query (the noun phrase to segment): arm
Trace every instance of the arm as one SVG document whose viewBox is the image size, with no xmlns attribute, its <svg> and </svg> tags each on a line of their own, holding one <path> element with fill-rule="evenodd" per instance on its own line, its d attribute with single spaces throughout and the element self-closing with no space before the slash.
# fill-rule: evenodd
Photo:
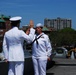
<svg viewBox="0 0 76 75">
<path fill-rule="evenodd" d="M 47 56 L 50 57 L 52 51 L 52 47 L 48 36 L 46 36 L 46 46 L 47 52 Z"/>
<path fill-rule="evenodd" d="M 5 60 L 7 61 L 8 57 L 8 52 L 6 40 L 5 36 L 4 35 L 3 44 L 3 52 Z"/>
<path fill-rule="evenodd" d="M 32 42 L 33 38 L 34 38 L 35 30 L 32 28 L 30 28 L 30 32 L 29 35 L 26 33 L 22 31 L 21 30 L 22 39 L 23 37 L 25 41 L 26 39 L 27 43 L 28 41 L 31 42 Z"/>
<path fill-rule="evenodd" d="M 35 32 L 35 29 L 33 29 L 34 27 L 34 23 L 31 19 L 30 22 L 28 31 L 29 30 L 30 31 L 29 35 L 30 39 L 31 40 L 26 42 L 30 43 L 31 43 L 33 40 Z M 30 41 L 31 41 L 31 42 L 30 42 Z"/>
</svg>

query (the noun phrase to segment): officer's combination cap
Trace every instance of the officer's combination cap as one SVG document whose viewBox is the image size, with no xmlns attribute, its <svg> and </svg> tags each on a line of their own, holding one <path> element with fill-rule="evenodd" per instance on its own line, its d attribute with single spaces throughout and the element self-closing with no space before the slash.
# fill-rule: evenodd
<svg viewBox="0 0 76 75">
<path fill-rule="evenodd" d="M 22 19 L 22 17 L 18 16 L 14 17 L 12 17 L 11 16 L 10 21 L 18 21 Z"/>
</svg>

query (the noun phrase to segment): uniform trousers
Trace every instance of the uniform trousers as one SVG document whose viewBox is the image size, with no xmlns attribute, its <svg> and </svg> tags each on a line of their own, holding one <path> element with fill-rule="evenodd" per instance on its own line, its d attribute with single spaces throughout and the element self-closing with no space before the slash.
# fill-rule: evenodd
<svg viewBox="0 0 76 75">
<path fill-rule="evenodd" d="M 32 57 L 34 68 L 34 75 L 46 75 L 46 71 L 47 59 L 37 58 Z"/>
<path fill-rule="evenodd" d="M 8 75 L 23 75 L 24 65 L 24 61 L 20 62 L 21 61 L 15 62 L 17 61 L 13 62 L 9 62 L 9 66 Z"/>
</svg>

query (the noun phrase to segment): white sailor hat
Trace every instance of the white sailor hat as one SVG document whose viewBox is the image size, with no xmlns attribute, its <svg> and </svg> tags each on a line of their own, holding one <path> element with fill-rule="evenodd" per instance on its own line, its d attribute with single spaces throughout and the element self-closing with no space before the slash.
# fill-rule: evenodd
<svg viewBox="0 0 76 75">
<path fill-rule="evenodd" d="M 40 23 L 39 23 L 35 26 L 38 27 L 42 27 L 44 26 Z"/>
<path fill-rule="evenodd" d="M 22 17 L 18 16 L 14 17 L 12 17 L 11 16 L 10 21 L 18 21 L 22 19 Z"/>
</svg>

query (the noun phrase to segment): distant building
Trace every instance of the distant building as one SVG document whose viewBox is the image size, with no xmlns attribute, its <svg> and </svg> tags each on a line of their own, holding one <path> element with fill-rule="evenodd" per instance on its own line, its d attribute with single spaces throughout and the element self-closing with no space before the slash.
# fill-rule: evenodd
<svg viewBox="0 0 76 75">
<path fill-rule="evenodd" d="M 10 22 L 9 19 L 11 17 L 8 16 L 0 15 L 0 51 L 2 49 L 2 45 L 3 39 L 5 32 L 11 28 Z"/>
<path fill-rule="evenodd" d="M 58 17 L 57 19 L 49 19 L 45 18 L 44 21 L 44 26 L 48 27 L 54 30 L 58 30 L 63 29 L 69 27 L 71 28 L 72 24 L 72 20 L 70 19 L 66 19 Z"/>
<path fill-rule="evenodd" d="M 0 15 L 0 29 L 4 29 L 9 30 L 11 27 L 9 17 L 10 19 L 10 16 Z M 4 23 L 3 24 L 3 22 L 4 22 Z"/>
</svg>

